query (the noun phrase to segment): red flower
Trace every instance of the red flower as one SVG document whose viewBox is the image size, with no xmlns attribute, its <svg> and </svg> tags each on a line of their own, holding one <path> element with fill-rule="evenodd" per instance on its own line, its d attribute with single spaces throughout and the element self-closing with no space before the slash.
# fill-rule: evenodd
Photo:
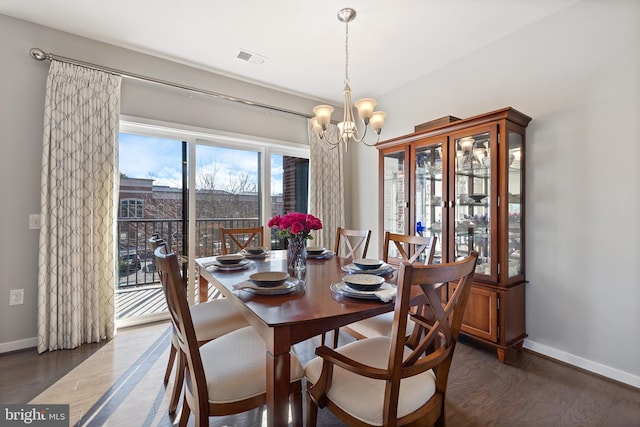
<svg viewBox="0 0 640 427">
<path fill-rule="evenodd" d="M 309 235 L 310 231 L 322 229 L 322 223 L 320 219 L 312 215 L 303 213 L 293 212 L 283 216 L 277 215 L 269 220 L 268 225 L 271 228 L 278 228 L 280 237 L 291 237 L 296 235 L 311 239 L 312 237 Z"/>
<path fill-rule="evenodd" d="M 297 234 L 302 232 L 306 230 L 305 229 L 304 225 L 300 222 L 293 222 L 291 226 L 291 230 L 290 230 L 292 234 Z"/>
</svg>

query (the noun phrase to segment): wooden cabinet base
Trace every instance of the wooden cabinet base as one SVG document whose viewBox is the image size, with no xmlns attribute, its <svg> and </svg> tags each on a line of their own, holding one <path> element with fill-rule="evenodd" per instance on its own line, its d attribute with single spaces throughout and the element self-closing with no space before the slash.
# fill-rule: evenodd
<svg viewBox="0 0 640 427">
<path fill-rule="evenodd" d="M 525 281 L 510 287 L 505 287 L 478 283 L 474 283 L 471 290 L 461 328 L 461 333 L 476 340 L 481 341 L 495 347 L 500 361 L 504 363 L 507 348 L 515 347 L 522 350 L 523 341 L 526 336 L 525 329 Z"/>
<path fill-rule="evenodd" d="M 526 337 L 526 334 L 518 341 L 506 346 L 501 345 L 493 342 L 478 338 L 478 337 L 468 333 L 462 332 L 460 334 L 466 337 L 475 341 L 481 342 L 487 345 L 496 349 L 497 357 L 501 363 L 505 363 L 507 352 L 511 347 L 519 351 L 523 350 L 523 342 Z"/>
</svg>

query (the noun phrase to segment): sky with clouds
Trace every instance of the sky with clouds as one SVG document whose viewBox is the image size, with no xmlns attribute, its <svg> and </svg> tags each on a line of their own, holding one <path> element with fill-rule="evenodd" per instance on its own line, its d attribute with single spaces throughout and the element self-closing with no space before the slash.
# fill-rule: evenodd
<svg viewBox="0 0 640 427">
<path fill-rule="evenodd" d="M 181 141 L 136 135 L 121 133 L 119 137 L 119 164 L 120 172 L 131 178 L 149 178 L 154 179 L 154 185 L 162 185 L 177 188 L 181 188 Z M 235 149 L 198 145 L 196 149 L 196 176 L 204 171 L 216 169 L 215 182 L 216 189 L 227 189 L 238 175 L 242 173 L 247 174 L 251 182 L 258 184 L 258 153 Z M 282 192 L 282 156 L 272 156 L 271 163 L 271 194 L 278 194 Z"/>
</svg>

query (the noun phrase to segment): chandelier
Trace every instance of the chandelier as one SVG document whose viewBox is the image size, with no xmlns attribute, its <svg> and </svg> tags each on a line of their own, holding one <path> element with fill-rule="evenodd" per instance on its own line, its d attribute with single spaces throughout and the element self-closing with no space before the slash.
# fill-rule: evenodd
<svg viewBox="0 0 640 427">
<path fill-rule="evenodd" d="M 348 43 L 348 25 L 356 16 L 356 11 L 348 7 L 339 11 L 337 15 L 339 20 L 345 23 L 345 64 L 344 113 L 342 122 L 338 123 L 339 134 L 336 140 L 332 140 L 326 132 L 331 121 L 331 117 L 334 107 L 327 105 L 318 105 L 312 109 L 315 115 L 312 119 L 313 128 L 320 138 L 335 147 L 343 143 L 346 152 L 349 141 L 363 142 L 366 146 L 372 146 L 379 141 L 381 131 L 384 124 L 386 113 L 379 111 L 373 111 L 377 103 L 373 98 L 363 98 L 352 104 L 350 83 L 348 71 L 349 50 Z M 376 141 L 370 144 L 364 140 L 369 126 L 377 135 Z M 354 105 L 358 112 L 358 116 L 363 124 L 363 130 L 359 129 L 356 123 L 354 113 Z"/>
</svg>

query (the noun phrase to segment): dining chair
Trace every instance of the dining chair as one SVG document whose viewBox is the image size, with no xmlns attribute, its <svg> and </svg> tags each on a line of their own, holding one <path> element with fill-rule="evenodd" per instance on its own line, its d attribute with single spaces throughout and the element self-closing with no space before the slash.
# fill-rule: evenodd
<svg viewBox="0 0 640 427">
<path fill-rule="evenodd" d="M 195 415 L 195 426 L 209 426 L 209 416 L 220 416 L 236 414 L 266 405 L 267 382 L 266 365 L 266 346 L 263 340 L 251 326 L 240 328 L 201 345 L 194 326 L 194 319 L 187 301 L 186 282 L 181 275 L 176 254 L 168 253 L 166 246 L 161 245 L 154 251 L 155 261 L 167 299 L 168 308 L 178 344 L 178 366 L 185 366 L 185 383 L 182 410 L 178 425 L 182 427 L 187 425 L 191 412 Z M 291 353 L 290 387 L 289 391 L 294 423 L 297 427 L 302 425 L 302 385 L 303 369 L 295 355 Z"/>
<path fill-rule="evenodd" d="M 366 258 L 371 232 L 371 230 L 364 230 L 346 229 L 341 227 L 337 227 L 334 250 L 334 252 L 338 257 L 341 243 L 346 250 L 345 258 Z M 333 346 L 334 348 L 338 345 L 339 329 L 335 329 L 333 332 Z M 321 335 L 321 345 L 325 345 L 327 332 L 326 332 Z M 358 252 L 358 250 L 362 245 L 362 251 Z"/>
<path fill-rule="evenodd" d="M 405 261 L 400 265 L 392 335 L 388 337 L 376 337 L 355 341 L 334 350 L 322 345 L 316 349 L 317 357 L 308 362 L 305 367 L 307 382 L 307 425 L 312 427 L 316 425 L 318 407 L 327 408 L 348 425 L 402 426 L 407 425 L 445 425 L 444 404 L 450 367 L 473 277 L 477 256 L 473 251 L 467 258 L 452 263 L 435 265 L 411 264 Z M 418 291 L 428 302 L 420 312 L 412 313 L 410 309 L 412 294 Z M 453 292 L 444 305 L 441 300 L 438 286 L 449 283 Z M 409 314 L 415 324 L 410 340 L 406 340 Z"/>
<path fill-rule="evenodd" d="M 389 262 L 389 249 L 393 247 L 397 249 L 404 262 L 413 263 L 424 253 L 424 264 L 431 264 L 434 256 L 437 237 L 433 236 L 429 237 L 425 236 L 412 236 L 385 232 L 383 262 Z M 357 339 L 367 338 L 377 336 L 390 336 L 392 331 L 394 312 L 389 312 L 353 323 L 342 328 L 342 330 Z M 409 322 L 408 328 L 408 333 L 411 333 L 413 323 Z M 402 244 L 414 247 L 413 251 L 409 250 Z M 410 252 L 413 256 L 408 256 Z"/>
<path fill-rule="evenodd" d="M 346 250 L 345 258 L 366 258 L 371 232 L 371 230 L 360 230 L 346 229 L 338 226 L 336 233 L 334 252 L 338 257 L 341 244 Z M 360 247 L 362 248 L 361 252 L 359 252 Z"/>
<path fill-rule="evenodd" d="M 264 226 L 259 227 L 241 228 L 221 228 L 222 254 L 226 256 L 229 252 L 234 253 L 242 250 L 249 246 L 254 245 L 264 246 Z M 227 246 L 227 240 L 231 242 L 228 250 Z M 235 247 L 235 251 L 231 249 Z"/>
<path fill-rule="evenodd" d="M 250 325 L 228 299 L 220 298 L 191 306 L 190 311 L 193 325 L 198 345 L 202 345 L 225 334 Z M 169 413 L 172 414 L 176 412 L 184 381 L 184 365 L 175 369 L 173 385 L 169 406 Z M 176 356 L 179 350 L 177 331 L 173 328 L 169 358 L 164 377 L 164 385 L 168 384 L 171 374 L 176 363 Z M 149 240 L 154 253 L 158 247 L 163 246 L 168 252 L 168 246 L 165 241 L 155 234 Z M 162 283 L 164 271 L 156 270 Z M 168 305 L 168 299 L 165 291 L 165 299 Z"/>
</svg>

